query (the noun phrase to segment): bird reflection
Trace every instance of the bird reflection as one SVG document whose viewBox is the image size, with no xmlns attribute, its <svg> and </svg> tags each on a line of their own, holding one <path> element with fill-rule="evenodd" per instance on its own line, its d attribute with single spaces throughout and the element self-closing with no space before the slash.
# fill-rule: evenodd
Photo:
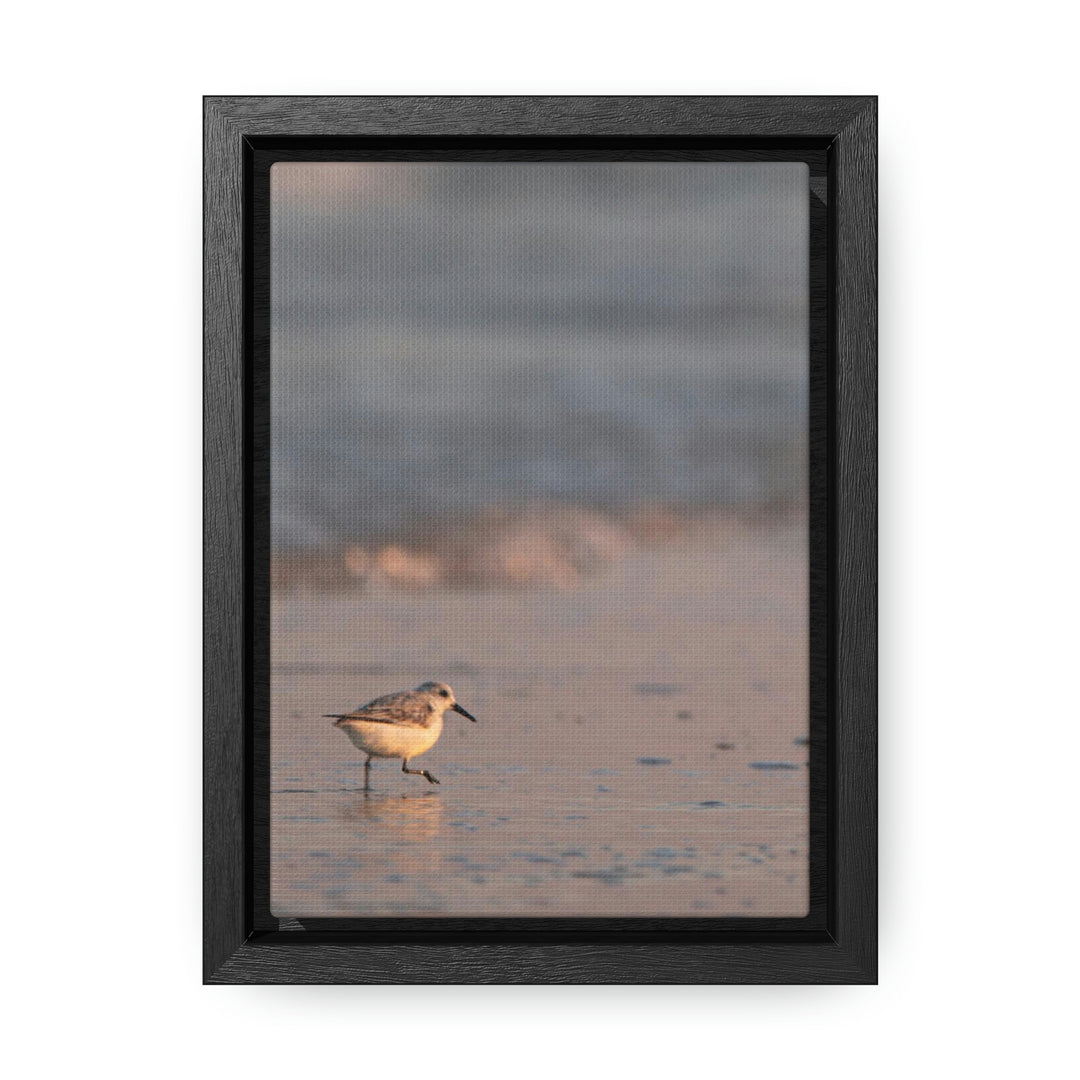
<svg viewBox="0 0 1080 1080">
<path fill-rule="evenodd" d="M 386 840 L 395 843 L 428 841 L 439 835 L 442 829 L 445 811 L 443 802 L 437 793 L 410 794 L 366 792 L 347 808 L 347 816 L 362 823 L 373 839 L 383 832 Z"/>
</svg>

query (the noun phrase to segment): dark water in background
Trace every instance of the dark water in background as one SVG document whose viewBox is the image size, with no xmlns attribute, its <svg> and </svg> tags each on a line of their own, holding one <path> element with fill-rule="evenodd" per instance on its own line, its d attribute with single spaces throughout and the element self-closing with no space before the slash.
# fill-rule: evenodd
<svg viewBox="0 0 1080 1080">
<path fill-rule="evenodd" d="M 447 516 L 487 506 L 551 499 L 616 510 L 642 501 L 697 507 L 746 502 L 798 500 L 803 495 L 807 350 L 807 178 L 801 165 L 507 164 L 480 165 L 277 165 L 273 174 L 273 523 L 278 548 L 408 535 L 425 515 Z"/>
</svg>

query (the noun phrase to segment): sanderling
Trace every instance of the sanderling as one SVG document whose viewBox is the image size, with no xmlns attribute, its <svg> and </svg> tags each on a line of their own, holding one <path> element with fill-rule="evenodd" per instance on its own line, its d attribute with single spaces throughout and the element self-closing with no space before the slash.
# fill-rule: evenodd
<svg viewBox="0 0 1080 1080">
<path fill-rule="evenodd" d="M 431 784 L 438 784 L 438 780 L 426 770 L 409 770 L 409 760 L 429 750 L 440 737 L 445 712 L 450 709 L 475 722 L 475 718 L 456 702 L 453 691 L 448 685 L 438 682 L 425 682 L 413 691 L 395 693 L 380 697 L 348 714 L 323 714 L 327 718 L 335 718 L 335 725 L 343 730 L 355 746 L 366 753 L 364 789 L 369 789 L 371 763 L 374 757 L 403 758 L 402 771 L 407 774 L 424 776 Z"/>
</svg>

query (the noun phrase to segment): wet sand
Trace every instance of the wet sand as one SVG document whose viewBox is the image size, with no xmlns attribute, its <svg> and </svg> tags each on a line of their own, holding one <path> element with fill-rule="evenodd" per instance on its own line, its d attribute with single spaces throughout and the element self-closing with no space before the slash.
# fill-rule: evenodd
<svg viewBox="0 0 1080 1080">
<path fill-rule="evenodd" d="M 796 916 L 807 913 L 807 665 L 805 528 L 790 522 L 782 526 L 731 525 L 664 551 L 633 553 L 571 591 L 384 593 L 366 596 L 298 592 L 276 597 L 272 613 L 272 910 L 277 917 L 418 916 Z M 410 688 L 429 678 L 447 681 L 478 724 L 449 713 L 441 741 L 417 762 L 441 780 L 439 787 L 400 772 L 400 762 L 376 761 L 369 795 L 363 792 L 363 756 L 320 714 L 347 710 L 389 691 Z"/>
</svg>

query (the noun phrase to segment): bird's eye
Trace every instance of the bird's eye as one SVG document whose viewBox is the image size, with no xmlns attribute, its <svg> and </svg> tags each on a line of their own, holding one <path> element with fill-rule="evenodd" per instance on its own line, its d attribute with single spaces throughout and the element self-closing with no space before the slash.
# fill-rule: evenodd
<svg viewBox="0 0 1080 1080">
<path fill-rule="evenodd" d="M 449 696 L 449 692 L 445 689 L 441 689 L 439 692 L 440 696 L 447 697 Z"/>
</svg>

